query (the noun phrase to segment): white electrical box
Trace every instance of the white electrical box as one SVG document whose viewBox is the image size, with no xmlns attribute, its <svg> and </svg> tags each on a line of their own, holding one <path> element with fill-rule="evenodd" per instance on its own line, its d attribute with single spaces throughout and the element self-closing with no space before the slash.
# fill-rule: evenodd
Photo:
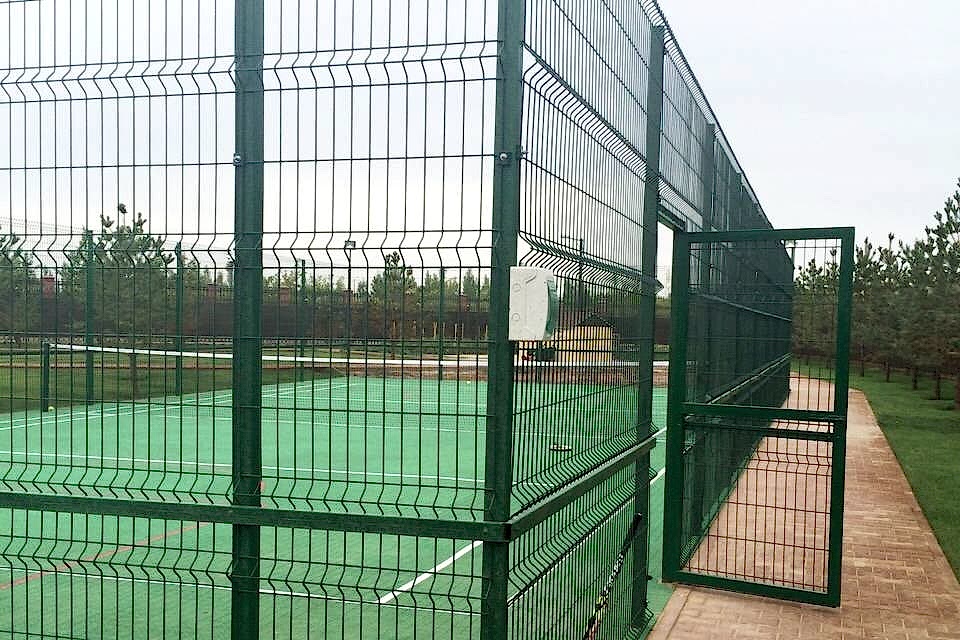
<svg viewBox="0 0 960 640">
<path fill-rule="evenodd" d="M 559 302 L 555 277 L 551 270 L 537 267 L 511 267 L 510 276 L 509 327 L 509 341 L 541 341 L 551 339 L 557 325 L 559 310 Z"/>
</svg>

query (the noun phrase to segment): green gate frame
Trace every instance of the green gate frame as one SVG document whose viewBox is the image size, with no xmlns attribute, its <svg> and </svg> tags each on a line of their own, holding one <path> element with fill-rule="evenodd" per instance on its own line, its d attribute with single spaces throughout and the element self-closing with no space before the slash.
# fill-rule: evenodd
<svg viewBox="0 0 960 640">
<path fill-rule="evenodd" d="M 680 230 L 674 230 L 673 263 L 672 323 L 668 395 L 664 518 L 663 581 L 691 584 L 781 599 L 834 607 L 840 606 L 846 438 L 849 378 L 849 356 L 854 246 L 854 228 L 849 227 L 771 230 L 720 231 L 687 233 Z M 707 402 L 689 402 L 687 398 L 687 346 L 690 286 L 691 245 L 703 243 L 809 240 L 839 240 L 841 252 L 837 304 L 836 352 L 833 411 L 824 411 L 748 406 L 718 402 L 728 394 Z M 830 433 L 806 430 L 787 430 L 771 426 L 756 431 L 761 436 L 828 442 L 832 444 L 831 482 L 826 591 L 822 592 L 782 586 L 759 581 L 701 574 L 685 570 L 681 546 L 681 527 L 683 515 L 683 460 L 684 426 L 688 417 L 748 418 L 769 423 L 775 420 L 828 422 L 834 427 Z M 757 380 L 770 368 L 765 368 L 738 385 L 737 389 Z"/>
</svg>

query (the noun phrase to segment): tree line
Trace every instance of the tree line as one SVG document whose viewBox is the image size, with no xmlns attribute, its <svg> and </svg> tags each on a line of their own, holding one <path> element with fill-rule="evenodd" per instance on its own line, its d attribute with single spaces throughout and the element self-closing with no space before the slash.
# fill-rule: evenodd
<svg viewBox="0 0 960 640">
<path fill-rule="evenodd" d="M 946 200 L 942 209 L 934 214 L 932 223 L 925 226 L 922 236 L 912 242 L 898 239 L 889 233 L 885 245 L 877 245 L 867 237 L 856 248 L 854 259 L 851 358 L 862 377 L 868 364 L 882 366 L 888 381 L 893 368 L 912 371 L 913 388 L 917 389 L 919 375 L 930 375 L 934 380 L 934 399 L 942 399 L 942 380 L 951 375 L 955 381 L 955 406 L 960 410 L 960 184 L 958 180 L 957 189 Z M 839 280 L 838 266 L 834 260 L 823 264 L 812 262 L 803 266 L 795 280 L 794 313 L 794 350 L 810 352 L 831 330 L 831 317 L 823 311 L 824 301 L 835 295 L 836 285 Z"/>
<path fill-rule="evenodd" d="M 51 331 L 82 334 L 86 326 L 85 306 L 90 302 L 96 335 L 131 343 L 146 337 L 174 334 L 178 279 L 182 282 L 180 302 L 188 330 L 195 319 L 210 311 L 215 304 L 232 303 L 232 261 L 218 266 L 202 263 L 188 250 L 179 257 L 165 237 L 149 233 L 146 217 L 138 212 L 128 224 L 104 214 L 98 231 L 86 230 L 78 246 L 65 252 L 59 265 L 44 264 L 16 233 L 0 233 L 0 294 L 7 303 L 0 306 L 0 332 L 10 337 L 36 336 Z M 314 319 L 352 311 L 353 318 L 340 322 L 382 329 L 380 338 L 408 338 L 413 330 L 423 333 L 426 325 L 456 313 L 485 311 L 489 307 L 490 278 L 469 267 L 418 271 L 405 264 L 399 251 L 385 253 L 383 268 L 354 270 L 360 277 L 347 284 L 340 267 L 299 267 L 264 270 L 264 306 L 300 308 L 296 312 L 304 334 L 310 336 Z M 55 311 L 64 317 L 52 326 L 49 317 Z M 127 208 L 121 203 L 117 212 L 126 219 Z M 363 339 L 365 332 L 353 329 L 352 336 Z M 44 291 L 44 280 L 49 280 L 52 290 Z"/>
</svg>

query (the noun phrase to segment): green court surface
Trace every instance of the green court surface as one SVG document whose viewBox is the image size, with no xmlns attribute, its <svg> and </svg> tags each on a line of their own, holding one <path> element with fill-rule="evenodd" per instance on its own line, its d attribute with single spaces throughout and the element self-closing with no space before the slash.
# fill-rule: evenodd
<svg viewBox="0 0 960 640">
<path fill-rule="evenodd" d="M 418 515 L 430 518 L 481 519 L 483 512 L 485 381 L 336 377 L 264 386 L 262 419 L 263 505 L 289 509 Z M 224 525 L 155 519 L 32 512 L 0 509 L 0 630 L 14 638 L 67 637 L 228 637 L 230 621 L 231 527 Z M 261 533 L 261 637 L 473 638 L 479 636 L 482 542 L 264 527 Z M 78 405 L 49 412 L 17 412 L 0 419 L 0 467 L 3 489 L 44 493 L 228 504 L 231 487 L 231 391 L 217 391 L 130 403 Z M 518 390 L 515 459 L 515 509 L 530 503 L 584 470 L 630 437 L 621 388 L 524 382 Z M 650 572 L 657 578 L 660 568 L 663 446 L 655 447 L 651 465 L 658 474 L 651 488 Z M 576 553 L 607 568 L 614 559 L 602 536 L 587 535 Z M 650 591 L 651 609 L 660 610 L 670 592 L 654 579 Z M 664 427 L 665 390 L 654 391 L 654 425 Z M 576 403 L 577 428 L 560 418 Z M 551 596 L 525 593 L 526 605 Z M 563 590 L 588 602 L 596 595 Z M 558 581 L 572 584 L 574 576 L 560 576 Z"/>
</svg>

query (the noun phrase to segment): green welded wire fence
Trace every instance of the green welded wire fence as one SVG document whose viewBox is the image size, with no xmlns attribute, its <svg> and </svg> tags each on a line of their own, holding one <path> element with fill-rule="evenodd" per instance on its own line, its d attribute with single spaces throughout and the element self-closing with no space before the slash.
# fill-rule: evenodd
<svg viewBox="0 0 960 640">
<path fill-rule="evenodd" d="M 338 0 L 97 1 L 0 1 L 0 163 L 0 391 L 0 630 L 15 637 L 561 638 L 581 636 L 635 514 L 644 523 L 611 593 L 600 637 L 640 637 L 651 622 L 648 536 L 659 530 L 659 508 L 651 510 L 652 451 L 664 408 L 653 365 L 658 221 L 700 230 L 770 226 L 656 3 L 536 0 Z M 543 342 L 508 341 L 510 267 L 546 267 L 556 275 L 560 303 L 556 334 Z"/>
<path fill-rule="evenodd" d="M 840 273 L 851 229 L 805 230 L 764 236 L 772 227 L 672 32 L 667 28 L 665 41 L 660 162 L 660 217 L 680 237 L 673 259 L 673 323 L 664 536 L 664 574 L 673 579 L 833 605 L 839 603 L 839 524 L 842 520 L 843 430 L 845 423 L 846 353 L 843 336 L 849 323 L 848 284 Z M 793 409 L 794 422 L 784 423 L 781 416 L 752 409 Z M 667 24 L 655 2 L 643 3 L 655 23 Z M 792 429 L 785 439 L 764 437 L 765 429 Z M 731 411 L 710 408 L 727 404 Z"/>
<path fill-rule="evenodd" d="M 840 604 L 845 436 L 853 240 L 852 228 L 682 234 L 675 244 L 676 260 L 683 260 L 674 304 L 677 347 L 672 355 L 668 450 L 665 574 L 682 581 L 831 606 Z"/>
</svg>

